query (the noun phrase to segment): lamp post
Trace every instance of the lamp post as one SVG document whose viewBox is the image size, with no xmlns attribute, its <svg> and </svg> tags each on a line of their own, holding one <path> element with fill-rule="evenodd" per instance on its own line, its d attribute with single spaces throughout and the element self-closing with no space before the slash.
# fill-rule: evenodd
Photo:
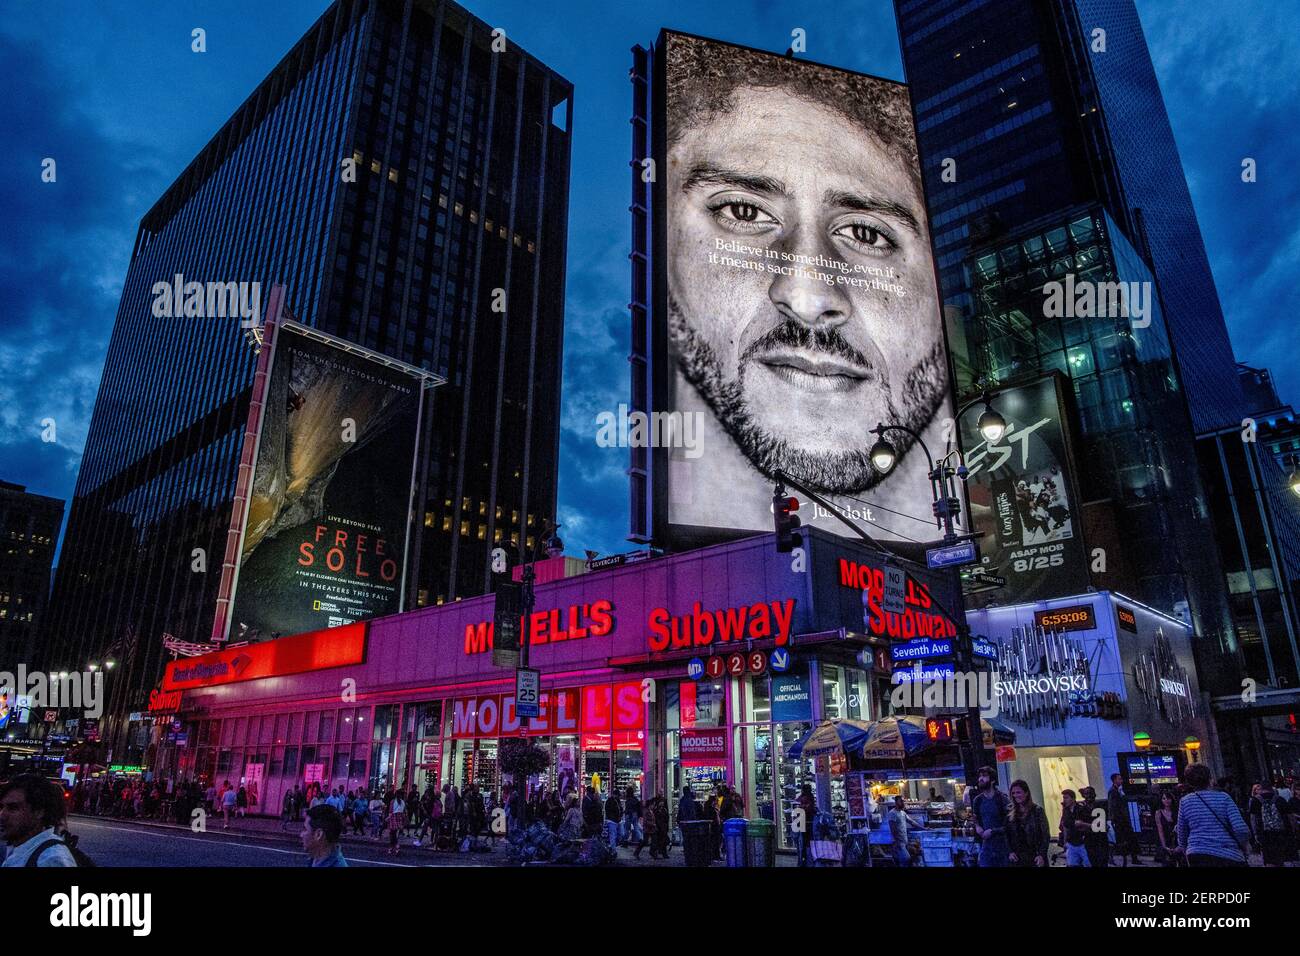
<svg viewBox="0 0 1300 956">
<path fill-rule="evenodd" d="M 955 526 L 961 507 L 954 479 L 966 477 L 965 465 L 951 466 L 954 459 L 961 460 L 955 448 L 936 462 L 919 433 L 904 425 L 879 423 L 871 432 L 878 437 L 868 454 L 873 466 L 883 476 L 893 469 L 898 457 L 896 449 L 884 436 L 886 432 L 897 431 L 909 435 L 924 452 L 929 466 L 933 514 L 944 530 L 943 541 L 946 546 L 959 541 Z M 968 700 L 967 714 L 968 744 L 961 748 L 967 785 L 976 787 L 978 768 L 985 762 L 980 708 Z M 955 662 L 957 668 L 970 673 L 974 667 L 973 641 L 969 626 L 966 621 L 959 566 L 954 566 L 951 570 L 957 603 L 955 624 L 957 631 Z M 985 406 L 976 424 L 982 435 L 990 444 L 1000 441 L 1006 430 L 1006 421 L 992 406 L 987 389 L 981 396 L 960 408 L 953 417 L 957 421 L 972 408 L 981 403 Z"/>
<path fill-rule="evenodd" d="M 544 548 L 548 557 L 562 556 L 564 545 L 557 533 L 560 525 L 551 526 L 548 519 L 542 533 L 537 539 L 529 556 L 523 541 L 520 546 L 520 556 L 523 560 L 522 583 L 523 625 L 520 630 L 517 670 L 528 668 L 531 637 L 531 619 L 535 602 L 535 565 L 540 549 Z M 520 773 L 520 779 L 514 781 L 514 788 L 519 800 L 519 824 L 525 829 L 528 825 L 528 812 L 526 788 L 526 781 Z"/>
<path fill-rule="evenodd" d="M 1291 456 L 1290 461 L 1292 468 L 1287 481 L 1288 486 L 1293 493 L 1300 498 L 1300 456 Z"/>
</svg>

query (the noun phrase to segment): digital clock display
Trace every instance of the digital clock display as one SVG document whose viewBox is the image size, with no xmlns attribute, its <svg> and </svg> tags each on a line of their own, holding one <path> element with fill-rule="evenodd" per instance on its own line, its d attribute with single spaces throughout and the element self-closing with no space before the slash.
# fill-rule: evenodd
<svg viewBox="0 0 1300 956">
<path fill-rule="evenodd" d="M 1069 631 L 1094 629 L 1097 623 L 1091 604 L 1035 611 L 1035 624 L 1048 631 Z"/>
</svg>

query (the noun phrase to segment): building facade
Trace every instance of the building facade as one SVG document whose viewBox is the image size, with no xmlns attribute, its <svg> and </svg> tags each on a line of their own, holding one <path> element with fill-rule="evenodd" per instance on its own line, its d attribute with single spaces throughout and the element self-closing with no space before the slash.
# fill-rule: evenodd
<svg viewBox="0 0 1300 956">
<path fill-rule="evenodd" d="M 484 597 L 377 619 L 341 630 L 284 638 L 275 645 L 230 650 L 170 664 L 162 689 L 177 708 L 153 769 L 161 779 L 263 780 L 260 812 L 276 814 L 284 791 L 317 779 L 328 788 L 429 787 L 476 785 L 495 794 L 508 781 L 496 766 L 503 741 L 526 736 L 548 751 L 551 767 L 536 781 L 551 790 L 590 785 L 637 788 L 644 798 L 725 783 L 742 792 L 748 815 L 777 821 L 780 846 L 794 846 L 794 803 L 804 782 L 813 785 L 825 809 L 843 816 L 849 812 L 848 775 L 832 762 L 794 756 L 789 748 L 823 718 L 874 720 L 890 715 L 891 643 L 918 638 L 950 639 L 956 628 L 939 607 L 952 607 L 951 580 L 922 568 L 910 570 L 903 614 L 883 610 L 883 558 L 864 545 L 808 528 L 806 568 L 795 569 L 767 535 L 538 584 L 535 611 L 525 626 L 531 642 L 530 665 L 541 671 L 542 708 L 537 719 L 515 714 L 513 669 L 492 665 L 492 598 Z M 954 753 L 949 765 L 924 773 L 953 796 L 948 780 L 963 775 Z M 274 665 L 257 654 L 300 641 Z M 356 700 L 339 702 L 340 680 L 356 680 Z M 254 658 L 237 673 L 227 662 L 241 651 Z"/>
<path fill-rule="evenodd" d="M 419 568 L 410 578 L 405 605 L 432 604 L 488 590 L 491 548 L 529 545 L 555 510 L 572 90 L 569 83 L 512 43 L 495 43 L 490 27 L 450 1 L 342 0 L 334 2 L 141 220 L 79 475 L 54 602 L 59 664 L 76 668 L 106 647 L 117 646 L 126 696 L 120 710 L 137 710 L 163 670 L 162 635 L 203 642 L 210 633 L 255 363 L 245 334 L 258 316 L 159 317 L 156 282 L 250 283 L 264 306 L 273 283 L 285 287 L 287 311 L 299 322 L 446 378 L 425 408 L 414 546 Z"/>
<path fill-rule="evenodd" d="M 1240 424 L 1244 406 L 1240 381 L 1177 151 L 1134 3 L 1085 0 L 945 0 L 939 3 L 896 0 L 904 68 L 911 88 L 959 401 L 976 396 L 982 386 L 1016 382 L 1022 376 L 1058 369 L 1072 379 L 1081 445 L 1075 466 L 1085 503 L 1086 538 L 1093 556 L 1094 586 L 1122 591 L 1151 606 L 1186 617 L 1195 625 L 1198 666 L 1208 691 L 1233 693 L 1245 667 L 1223 586 L 1223 574 L 1198 464 L 1194 437 L 1201 431 Z M 1071 297 L 1063 314 L 1045 308 L 1050 287 L 1116 289 L 1125 284 L 1118 307 L 1087 306 Z"/>
<path fill-rule="evenodd" d="M 1101 203 L 1148 265 L 1156 282 L 1196 430 L 1240 420 L 1241 394 L 1229 339 L 1175 142 L 1134 2 L 1125 0 L 895 0 L 905 74 L 912 92 L 942 290 L 954 338 L 976 320 L 966 275 L 968 247 L 1079 203 Z M 960 393 L 987 372 L 967 364 L 960 346 L 954 355 Z"/>
<path fill-rule="evenodd" d="M 47 611 L 54 555 L 64 511 L 64 501 L 27 492 L 24 486 L 0 480 L 0 670 L 13 671 L 19 662 L 31 666 L 41 649 L 42 627 Z"/>
</svg>

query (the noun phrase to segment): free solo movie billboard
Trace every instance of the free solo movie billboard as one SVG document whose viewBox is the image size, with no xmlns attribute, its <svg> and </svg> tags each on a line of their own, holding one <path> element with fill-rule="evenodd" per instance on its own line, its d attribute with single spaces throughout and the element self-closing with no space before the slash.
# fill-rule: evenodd
<svg viewBox="0 0 1300 956">
<path fill-rule="evenodd" d="M 405 567 L 412 483 L 420 417 L 421 381 L 412 375 L 304 333 L 291 324 L 276 327 L 229 628 L 230 640 L 260 639 L 343 625 L 400 610 Z"/>
<path fill-rule="evenodd" d="M 779 470 L 812 487 L 878 538 L 921 538 L 932 526 L 925 457 L 908 436 L 890 433 L 901 454 L 896 468 L 882 479 L 867 457 L 877 422 L 906 424 L 934 448 L 943 448 L 943 421 L 951 415 L 948 364 L 908 92 L 900 83 L 665 30 L 658 45 L 654 116 L 657 177 L 652 396 L 644 407 L 683 416 L 683 440 L 653 456 L 656 533 L 680 544 L 772 527 L 770 504 L 774 476 Z M 807 502 L 800 519 L 836 534 L 849 533 L 829 512 Z"/>
</svg>

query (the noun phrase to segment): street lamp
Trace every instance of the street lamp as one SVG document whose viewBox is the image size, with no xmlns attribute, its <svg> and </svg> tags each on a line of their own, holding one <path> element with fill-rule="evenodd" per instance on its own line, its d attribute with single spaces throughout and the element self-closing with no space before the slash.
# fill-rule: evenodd
<svg viewBox="0 0 1300 956">
<path fill-rule="evenodd" d="M 1300 497 L 1300 456 L 1292 456 L 1291 459 L 1292 470 L 1288 478 L 1288 486 L 1294 494 Z"/>
<path fill-rule="evenodd" d="M 994 409 L 989 402 L 985 399 L 985 409 L 977 421 L 977 428 L 988 444 L 995 444 L 1000 441 L 1007 429 L 1007 424 L 1003 416 Z"/>
<path fill-rule="evenodd" d="M 892 444 L 882 437 L 878 437 L 876 441 L 870 449 L 869 456 L 874 468 L 883 475 L 891 471 L 896 461 L 896 452 Z"/>
<path fill-rule="evenodd" d="M 897 449 L 884 437 L 887 431 L 900 431 L 910 436 L 926 455 L 931 485 L 933 514 L 943 525 L 945 546 L 958 542 L 954 521 L 960 514 L 960 500 L 952 479 L 959 475 L 965 477 L 965 468 L 953 469 L 949 460 L 958 452 L 950 451 L 936 463 L 920 434 L 904 425 L 879 423 L 871 432 L 877 439 L 869 451 L 870 461 L 881 475 L 889 474 L 898 461 Z M 976 785 L 978 768 L 984 761 L 982 718 L 977 703 L 969 702 L 967 713 L 968 741 L 962 748 L 964 768 L 968 786 Z M 955 666 L 969 672 L 974 668 L 973 646 L 970 629 L 965 619 L 964 599 L 959 568 L 954 565 L 951 572 L 957 604 Z M 985 407 L 977 422 L 977 429 L 988 444 L 999 442 L 1008 428 L 1005 418 L 993 408 L 989 392 L 985 389 L 980 398 L 967 403 L 956 412 L 955 420 L 960 421 L 961 416 L 980 403 Z"/>
</svg>

